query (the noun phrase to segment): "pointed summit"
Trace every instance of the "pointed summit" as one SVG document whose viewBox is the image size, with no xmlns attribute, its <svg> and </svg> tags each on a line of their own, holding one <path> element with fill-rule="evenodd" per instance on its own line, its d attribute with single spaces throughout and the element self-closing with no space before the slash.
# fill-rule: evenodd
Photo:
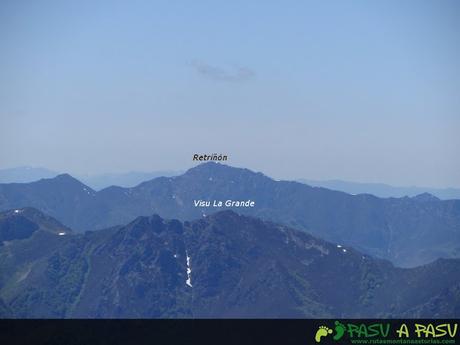
<svg viewBox="0 0 460 345">
<path fill-rule="evenodd" d="M 222 170 L 229 169 L 237 169 L 227 165 L 219 163 L 213 162 L 205 162 L 207 163 L 202 163 L 192 168 L 188 169 L 185 173 L 186 174 L 198 172 L 209 172 Z"/>
<path fill-rule="evenodd" d="M 260 172 L 255 172 L 251 170 L 245 168 L 241 168 L 235 167 L 220 163 L 212 162 L 207 162 L 196 166 L 186 171 L 182 176 L 195 178 L 197 177 L 206 178 L 211 181 L 214 179 L 235 180 L 244 179 L 248 179 L 260 177 L 265 179 L 272 180 Z"/>
<path fill-rule="evenodd" d="M 94 194 L 95 192 L 94 190 L 77 179 L 67 173 L 62 173 L 64 174 L 60 174 L 53 178 L 39 180 L 35 183 L 43 183 L 49 185 L 54 185 L 58 186 L 62 188 L 70 188 L 76 190 L 80 190 L 87 194 Z"/>
<path fill-rule="evenodd" d="M 71 180 L 77 180 L 69 174 L 67 173 L 61 173 L 63 174 L 58 174 L 58 175 L 54 177 L 54 179 Z"/>
<path fill-rule="evenodd" d="M 79 180 L 67 173 L 63 173 L 58 175 L 53 178 L 46 179 L 44 180 L 49 180 L 62 181 L 76 183 L 83 184 L 83 183 L 79 181 Z"/>
<path fill-rule="evenodd" d="M 433 195 L 429 193 L 425 192 L 417 195 L 412 198 L 414 200 L 423 202 L 430 201 L 440 201 L 440 199 Z"/>
</svg>

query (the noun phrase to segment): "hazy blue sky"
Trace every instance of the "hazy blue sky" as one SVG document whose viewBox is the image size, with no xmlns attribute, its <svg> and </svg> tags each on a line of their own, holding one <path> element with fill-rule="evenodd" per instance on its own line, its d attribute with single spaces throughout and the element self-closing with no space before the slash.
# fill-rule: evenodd
<svg viewBox="0 0 460 345">
<path fill-rule="evenodd" d="M 230 156 L 229 164 L 251 168 L 279 178 L 344 179 L 367 182 L 385 182 L 399 185 L 460 186 L 460 1 L 161 1 L 4 1 L 0 1 L 0 168 L 29 165 L 76 173 L 92 173 L 137 170 L 178 170 L 192 166 L 192 153 L 222 152 Z"/>
</svg>

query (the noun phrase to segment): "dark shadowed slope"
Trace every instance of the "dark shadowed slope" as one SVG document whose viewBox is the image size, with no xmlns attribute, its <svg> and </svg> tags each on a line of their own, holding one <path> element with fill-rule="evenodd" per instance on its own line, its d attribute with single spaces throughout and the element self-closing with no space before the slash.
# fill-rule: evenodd
<svg viewBox="0 0 460 345">
<path fill-rule="evenodd" d="M 7 245 L 7 242 L 14 240 L 30 238 L 32 236 L 37 232 L 46 232 L 60 236 L 71 234 L 72 230 L 66 227 L 53 218 L 33 208 L 27 207 L 28 208 L 16 209 L 0 212 L 0 245 Z"/>
<path fill-rule="evenodd" d="M 133 188 L 112 187 L 96 192 L 67 175 L 61 175 L 53 179 L 27 184 L 12 184 L 0 185 L 0 209 L 28 206 L 36 207 L 50 214 L 71 227 L 80 230 L 91 230 L 125 223 L 140 215 L 159 214 L 164 217 L 188 220 L 221 210 L 213 207 L 206 208 L 194 207 L 194 200 L 255 200 L 255 208 L 234 208 L 237 212 L 279 222 L 303 230 L 333 242 L 346 244 L 373 255 L 389 259 L 398 265 L 410 267 L 429 262 L 441 257 L 458 257 L 460 253 L 460 200 L 442 201 L 432 197 L 396 198 L 384 199 L 365 194 L 355 196 L 322 188 L 312 187 L 297 182 L 275 181 L 260 173 L 213 163 L 207 163 L 198 166 L 177 177 L 161 177 L 143 183 Z"/>
<path fill-rule="evenodd" d="M 456 199 L 460 199 L 460 189 L 456 188 L 440 188 L 418 187 L 415 186 L 411 187 L 401 187 L 393 186 L 381 183 L 366 183 L 337 180 L 324 180 L 324 181 L 304 179 L 300 179 L 297 181 L 313 186 L 328 188 L 328 189 L 341 191 L 352 194 L 372 194 L 376 196 L 385 198 L 392 197 L 402 197 L 407 196 L 412 197 L 420 194 L 427 193 L 431 194 L 443 200 Z"/>
<path fill-rule="evenodd" d="M 13 241 L 8 246 L 0 248 L 0 267 L 11 272 L 1 283 L 0 298 L 4 300 L 5 308 L 20 317 L 126 317 L 130 318 L 173 317 L 443 317 L 458 317 L 460 304 L 458 291 L 460 282 L 459 260 L 439 260 L 431 264 L 413 269 L 396 268 L 386 261 L 374 259 L 345 246 L 335 245 L 283 226 L 228 211 L 224 211 L 195 221 L 182 223 L 176 220 L 164 220 L 158 216 L 140 217 L 126 226 L 71 236 L 54 236 L 62 241 L 56 245 L 44 248 L 40 256 L 17 260 L 13 259 L 32 245 L 33 238 Z"/>
<path fill-rule="evenodd" d="M 0 288 L 2 295 L 6 297 L 16 293 L 16 289 L 18 285 L 32 274 L 36 274 L 36 268 L 48 260 L 50 253 L 64 245 L 72 236 L 72 231 L 51 217 L 46 215 L 35 209 L 31 208 L 25 208 L 23 209 L 14 209 L 0 213 Z M 5 314 L 4 317 L 9 316 L 16 315 L 11 308 L 6 306 L 2 297 L 0 297 L 0 315 Z"/>
</svg>

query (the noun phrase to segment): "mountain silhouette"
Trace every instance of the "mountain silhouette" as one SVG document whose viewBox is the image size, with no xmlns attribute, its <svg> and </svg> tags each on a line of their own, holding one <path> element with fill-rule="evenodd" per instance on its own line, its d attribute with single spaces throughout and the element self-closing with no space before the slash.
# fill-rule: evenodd
<svg viewBox="0 0 460 345">
<path fill-rule="evenodd" d="M 299 179 L 297 181 L 307 184 L 311 186 L 322 187 L 334 190 L 341 191 L 351 194 L 371 194 L 382 198 L 395 197 L 402 197 L 406 196 L 411 197 L 416 196 L 420 194 L 427 193 L 434 195 L 434 196 L 444 200 L 455 199 L 460 199 L 460 188 L 435 188 L 411 186 L 394 186 L 381 183 L 372 183 L 354 182 L 339 180 L 325 180 Z"/>
<path fill-rule="evenodd" d="M 390 260 L 398 266 L 412 267 L 441 258 L 451 258 L 460 256 L 460 200 L 442 200 L 424 195 L 412 198 L 380 198 L 367 194 L 353 195 L 289 181 L 276 181 L 260 173 L 215 163 L 205 163 L 192 168 L 182 175 L 174 177 L 161 177 L 144 182 L 133 188 L 111 187 L 96 192 L 67 174 L 26 184 L 0 184 L 0 210 L 31 206 L 49 214 L 77 231 L 100 229 L 126 223 L 138 216 L 145 216 L 156 213 L 166 218 L 176 218 L 184 221 L 198 218 L 226 208 L 203 207 L 195 207 L 194 200 L 254 200 L 256 205 L 251 208 L 230 208 L 241 214 L 250 215 L 273 221 L 306 231 L 321 238 L 337 243 L 352 246 L 368 254 Z"/>
<path fill-rule="evenodd" d="M 427 265 L 410 269 L 395 268 L 389 261 L 372 258 L 349 247 L 330 243 L 285 226 L 251 217 L 239 215 L 232 211 L 223 211 L 194 221 L 165 220 L 157 215 L 137 218 L 129 224 L 98 231 L 60 236 L 46 232 L 28 238 L 10 241 L 8 245 L 0 247 L 0 285 L 1 311 L 23 318 L 218 318 L 223 317 L 252 318 L 333 317 L 337 318 L 370 317 L 414 317 L 451 318 L 460 316 L 460 259 L 442 259 Z"/>
</svg>

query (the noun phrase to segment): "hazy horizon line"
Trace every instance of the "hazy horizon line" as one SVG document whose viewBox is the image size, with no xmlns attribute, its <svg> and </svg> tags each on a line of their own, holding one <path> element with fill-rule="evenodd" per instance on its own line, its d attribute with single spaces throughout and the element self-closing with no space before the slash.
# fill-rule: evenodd
<svg viewBox="0 0 460 345">
<path fill-rule="evenodd" d="M 44 170 L 51 174 L 56 174 L 55 176 L 39 178 L 37 181 L 43 178 L 53 178 L 58 175 L 67 174 L 77 179 L 84 177 L 92 178 L 101 177 L 108 175 L 148 174 L 170 173 L 175 175 L 168 174 L 166 177 L 179 176 L 184 174 L 189 170 L 200 165 L 211 163 L 219 164 L 233 168 L 240 169 L 246 169 L 256 173 L 260 173 L 276 181 L 293 181 L 301 183 L 316 182 L 320 182 L 324 183 L 329 182 L 340 182 L 353 184 L 372 185 L 380 185 L 393 188 L 408 188 L 447 190 L 460 190 L 460 186 L 447 186 L 411 185 L 397 184 L 379 181 L 372 181 L 354 180 L 343 178 L 323 178 L 299 177 L 295 178 L 274 176 L 259 170 L 244 166 L 232 165 L 227 163 L 213 162 L 203 162 L 184 169 L 163 169 L 141 170 L 106 171 L 98 173 L 83 173 L 73 172 L 69 170 L 52 169 L 42 166 L 24 165 L 9 167 L 0 167 L 0 172 L 9 170 L 22 169 L 29 169 Z M 28 182 L 4 182 L 7 183 L 30 183 Z"/>
</svg>

